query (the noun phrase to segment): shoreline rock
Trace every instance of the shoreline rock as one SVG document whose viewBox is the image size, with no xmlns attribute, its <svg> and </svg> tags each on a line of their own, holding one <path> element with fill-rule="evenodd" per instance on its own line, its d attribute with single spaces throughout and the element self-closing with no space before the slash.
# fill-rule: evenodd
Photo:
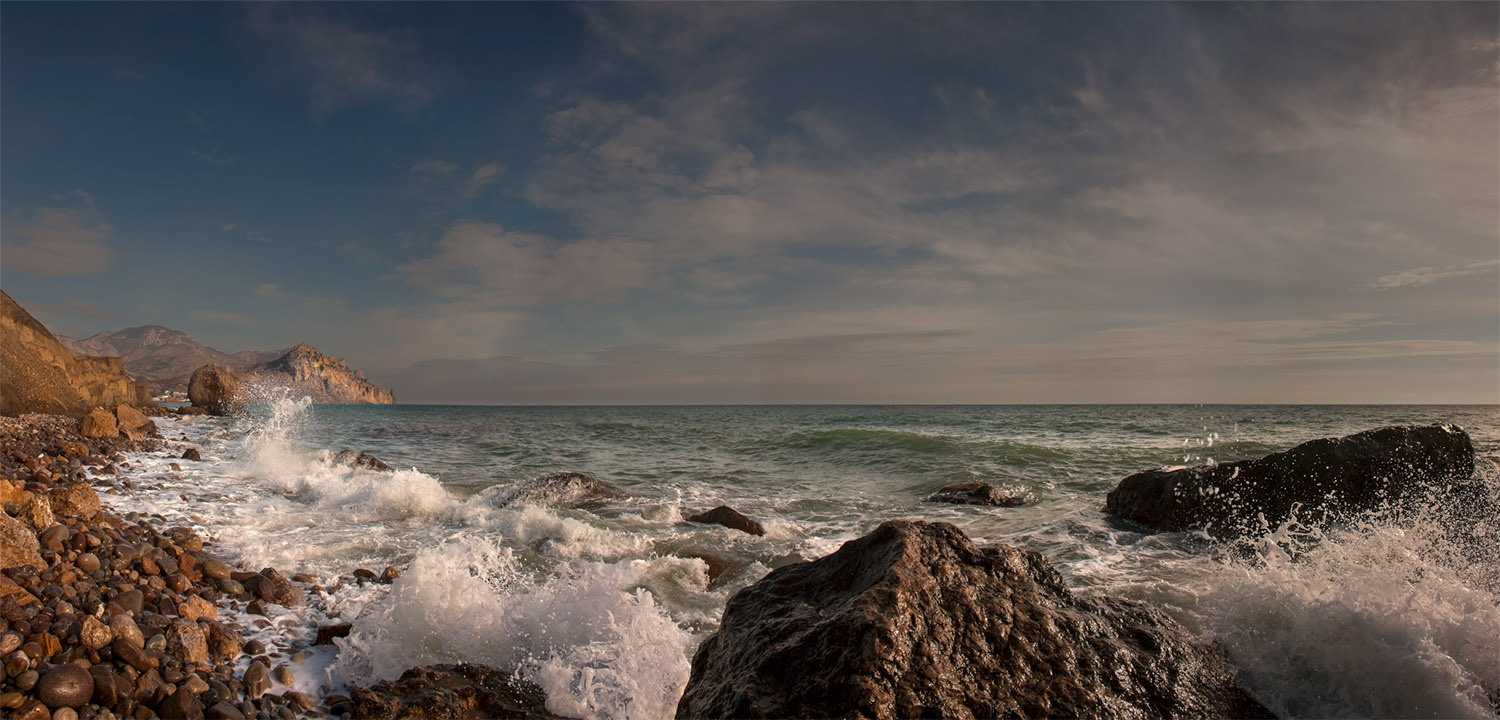
<svg viewBox="0 0 1500 720">
<path fill-rule="evenodd" d="M 1383 427 L 1343 437 L 1314 440 L 1263 458 L 1187 468 L 1150 470 L 1124 478 L 1107 496 L 1105 512 L 1118 519 L 1159 531 L 1202 530 L 1221 539 L 1260 534 L 1281 525 L 1298 505 L 1298 520 L 1309 525 L 1340 520 L 1371 511 L 1409 512 L 1430 500 L 1443 506 L 1451 495 L 1473 494 L 1474 450 L 1466 431 L 1453 425 Z"/>
<path fill-rule="evenodd" d="M 1265 717 L 1272 714 L 1235 684 L 1234 673 L 1220 651 L 1196 640 L 1163 613 L 1136 601 L 1078 597 L 1065 588 L 1060 575 L 1037 553 L 1004 546 L 978 548 L 953 525 L 892 520 L 820 560 L 779 568 L 729 600 L 718 632 L 704 641 L 693 657 L 691 677 L 676 712 L 679 718 L 718 717 L 1041 717 L 1132 718 Z"/>
<path fill-rule="evenodd" d="M 1005 507 L 1015 507 L 1024 505 L 1028 502 L 1023 495 L 1005 492 L 988 483 L 978 482 L 969 482 L 948 485 L 940 489 L 927 498 L 927 502 Z"/>
<path fill-rule="evenodd" d="M 765 536 L 764 527 L 758 522 L 749 518 L 730 507 L 721 505 L 710 510 L 705 511 L 686 518 L 687 522 L 706 524 L 714 524 L 733 529 L 755 536 Z"/>
<path fill-rule="evenodd" d="M 220 365 L 209 364 L 200 367 L 194 371 L 189 382 L 188 395 L 193 407 L 202 408 L 207 414 L 219 416 L 233 415 L 242 411 L 246 405 L 247 397 L 243 382 L 231 369 Z"/>
</svg>

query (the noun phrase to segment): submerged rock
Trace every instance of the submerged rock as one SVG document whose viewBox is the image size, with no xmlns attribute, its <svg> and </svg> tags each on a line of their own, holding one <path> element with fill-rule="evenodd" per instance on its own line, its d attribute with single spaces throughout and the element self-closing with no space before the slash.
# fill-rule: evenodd
<svg viewBox="0 0 1500 720">
<path fill-rule="evenodd" d="M 1163 613 L 1133 600 L 1074 597 L 1042 555 L 1005 546 L 978 548 L 953 525 L 893 520 L 821 560 L 779 568 L 731 598 L 718 632 L 700 645 L 676 717 L 841 717 L 896 718 L 1056 717 L 1113 718 L 1266 717 L 1271 713 L 1236 685 L 1233 673 L 1219 650 L 1196 641 Z"/>
<path fill-rule="evenodd" d="M 585 474 L 570 472 L 557 472 L 536 477 L 495 490 L 491 496 L 496 507 L 531 505 L 547 507 L 583 508 L 600 506 L 611 499 L 624 497 L 628 494 L 616 485 Z"/>
<path fill-rule="evenodd" d="M 936 502 L 1007 507 L 1021 506 L 1027 503 L 1024 496 L 1003 491 L 990 484 L 981 482 L 968 482 L 945 486 L 927 498 L 927 502 Z"/>
<path fill-rule="evenodd" d="M 761 536 L 765 535 L 765 531 L 762 525 L 727 506 L 719 506 L 685 519 L 690 522 L 719 525 L 744 532 L 752 535 Z"/>
<path fill-rule="evenodd" d="M 1273 529 L 1285 521 L 1297 506 L 1297 520 L 1307 523 L 1335 520 L 1374 510 L 1408 511 L 1429 500 L 1443 504 L 1457 494 L 1473 495 L 1474 449 L 1464 429 L 1451 425 L 1384 427 L 1344 437 L 1315 440 L 1264 458 L 1188 468 L 1151 470 L 1124 478 L 1108 496 L 1105 511 L 1120 519 L 1159 530 L 1203 530 L 1217 537 L 1235 537 Z"/>
<path fill-rule="evenodd" d="M 246 404 L 246 393 L 242 381 L 232 370 L 221 365 L 207 364 L 194 371 L 188 385 L 188 394 L 193 406 L 204 408 L 208 414 L 223 416 L 240 412 Z"/>
<path fill-rule="evenodd" d="M 354 688 L 353 693 L 353 717 L 377 719 L 448 720 L 491 718 L 549 719 L 558 717 L 545 710 L 545 695 L 540 688 L 516 678 L 513 673 L 475 664 L 457 664 L 408 669 L 397 681 L 383 681 L 367 688 Z"/>
<path fill-rule="evenodd" d="M 372 454 L 350 450 L 345 450 L 332 455 L 329 461 L 333 464 L 351 467 L 357 467 L 382 471 L 389 471 L 394 470 L 391 466 Z"/>
</svg>

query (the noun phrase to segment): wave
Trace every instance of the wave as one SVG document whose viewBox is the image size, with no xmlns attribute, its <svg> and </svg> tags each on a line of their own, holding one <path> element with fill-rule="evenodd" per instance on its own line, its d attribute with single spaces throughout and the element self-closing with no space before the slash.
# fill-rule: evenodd
<svg viewBox="0 0 1500 720">
<path fill-rule="evenodd" d="M 809 450 L 852 451 L 889 451 L 894 450 L 919 453 L 946 453 L 958 451 L 959 444 L 951 438 L 920 433 L 889 430 L 848 428 L 792 434 L 784 443 L 787 447 Z"/>
</svg>

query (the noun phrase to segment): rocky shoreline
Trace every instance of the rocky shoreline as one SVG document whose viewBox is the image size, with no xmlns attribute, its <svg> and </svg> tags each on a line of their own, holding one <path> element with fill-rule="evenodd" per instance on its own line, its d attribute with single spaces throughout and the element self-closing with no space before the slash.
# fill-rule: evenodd
<svg viewBox="0 0 1500 720">
<path fill-rule="evenodd" d="M 132 487 L 130 453 L 169 450 L 193 454 L 166 439 L 84 436 L 78 420 L 57 416 L 0 417 L 0 566 L 0 714 L 19 720 L 106 720 L 110 718 L 290 718 L 352 715 L 352 700 L 332 694 L 317 699 L 290 687 L 299 656 L 267 647 L 250 636 L 264 624 L 269 605 L 297 606 L 305 595 L 299 584 L 270 568 L 255 572 L 237 570 L 213 554 L 213 540 L 188 527 L 166 527 L 159 516 L 114 512 L 99 498 Z"/>
</svg>

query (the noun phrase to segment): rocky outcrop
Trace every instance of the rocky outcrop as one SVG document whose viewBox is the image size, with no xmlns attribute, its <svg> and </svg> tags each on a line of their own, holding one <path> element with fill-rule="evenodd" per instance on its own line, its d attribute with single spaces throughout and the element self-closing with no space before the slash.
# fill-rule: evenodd
<svg viewBox="0 0 1500 720">
<path fill-rule="evenodd" d="M 952 524 L 892 521 L 820 560 L 779 568 L 729 600 L 718 632 L 704 641 L 693 658 L 691 676 L 677 710 L 678 718 L 739 717 L 989 718 L 996 717 L 1155 718 L 1266 717 L 1271 713 L 1234 684 L 1234 674 L 1219 651 L 1192 639 L 1178 624 L 1148 606 L 1123 599 L 1075 597 L 1042 555 L 1005 546 L 978 548 Z"/>
<path fill-rule="evenodd" d="M 203 408 L 208 414 L 221 416 L 239 413 L 245 406 L 247 398 L 243 383 L 234 372 L 223 366 L 211 364 L 200 367 L 194 372 L 188 386 L 188 394 L 193 407 Z"/>
<path fill-rule="evenodd" d="M 101 332 L 82 340 L 56 336 L 61 343 L 77 354 L 121 357 L 126 370 L 157 392 L 171 391 L 185 392 L 193 372 L 205 364 L 216 364 L 236 370 L 244 370 L 254 365 L 270 361 L 285 354 L 285 350 L 267 351 L 252 351 L 230 354 L 203 345 L 187 333 L 157 325 L 146 325 L 117 331 Z"/>
<path fill-rule="evenodd" d="M 949 485 L 942 488 L 927 498 L 927 502 L 935 502 L 1006 507 L 1014 507 L 1026 504 L 1026 499 L 1023 495 L 1005 492 L 988 483 L 978 482 L 969 482 Z"/>
<path fill-rule="evenodd" d="M 531 505 L 547 507 L 585 508 L 599 506 L 613 499 L 628 496 L 625 491 L 612 483 L 580 473 L 558 472 L 540 476 L 485 492 L 488 501 L 496 507 Z"/>
<path fill-rule="evenodd" d="M 762 525 L 727 506 L 719 506 L 710 510 L 685 518 L 689 522 L 721 525 L 725 527 L 738 530 L 752 535 L 761 536 L 765 535 L 765 531 Z"/>
<path fill-rule="evenodd" d="M 459 664 L 409 669 L 396 681 L 382 681 L 371 687 L 353 689 L 352 715 L 358 718 L 420 720 L 454 720 L 499 718 L 532 719 L 538 720 L 557 718 L 545 709 L 545 694 L 536 686 L 516 678 L 514 672 L 504 672 L 481 665 Z"/>
<path fill-rule="evenodd" d="M 375 386 L 366 380 L 362 370 L 352 370 L 340 359 L 331 357 L 306 344 L 298 344 L 281 357 L 267 363 L 255 366 L 246 371 L 247 378 L 255 382 L 289 388 L 294 395 L 306 395 L 317 403 L 362 404 L 395 404 L 393 392 Z"/>
<path fill-rule="evenodd" d="M 349 450 L 344 450 L 337 453 L 329 453 L 327 457 L 330 464 L 356 468 L 361 468 L 380 471 L 393 471 L 392 467 L 377 457 L 364 452 Z"/>
<path fill-rule="evenodd" d="M 1474 456 L 1473 444 L 1464 429 L 1450 425 L 1384 427 L 1341 438 L 1315 440 L 1266 458 L 1178 469 L 1151 470 L 1127 477 L 1107 496 L 1106 512 L 1122 520 L 1157 530 L 1202 530 L 1221 538 L 1260 534 L 1286 521 L 1296 506 L 1298 521 L 1313 524 L 1347 518 L 1376 510 L 1404 513 L 1426 503 L 1446 504 L 1443 496 L 1473 489 Z"/>
<path fill-rule="evenodd" d="M 148 389 L 135 383 L 118 357 L 76 356 L 57 341 L 45 327 L 16 303 L 8 294 L 0 290 L 0 414 L 44 413 L 81 417 L 96 406 L 111 409 L 125 402 L 145 407 L 152 405 Z"/>
</svg>

